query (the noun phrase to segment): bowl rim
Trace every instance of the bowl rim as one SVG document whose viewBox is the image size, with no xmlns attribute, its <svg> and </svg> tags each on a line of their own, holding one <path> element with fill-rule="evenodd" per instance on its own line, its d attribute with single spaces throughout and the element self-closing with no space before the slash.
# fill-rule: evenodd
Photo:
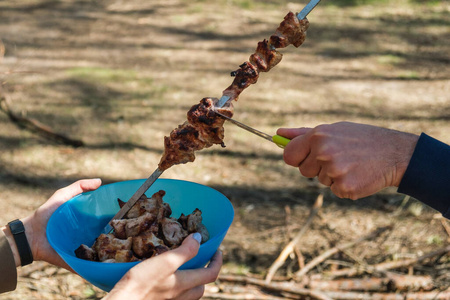
<svg viewBox="0 0 450 300">
<path fill-rule="evenodd" d="M 71 198 L 59 206 L 53 213 L 50 217 L 47 223 L 46 228 L 46 236 L 49 243 L 52 248 L 56 251 L 58 255 L 67 255 L 76 260 L 97 264 L 101 264 L 103 265 L 108 264 L 116 266 L 125 265 L 135 265 L 143 261 L 143 260 L 135 262 L 108 263 L 96 261 L 92 261 L 79 258 L 65 250 L 61 249 L 49 234 L 49 229 L 51 225 L 53 217 L 61 210 L 66 206 L 67 206 L 69 202 L 75 200 L 75 199 L 85 195 L 94 193 L 100 189 L 108 188 L 109 186 L 122 183 L 132 182 L 145 181 L 145 179 L 134 179 L 132 180 L 127 180 L 114 182 L 106 184 L 101 186 L 95 190 L 81 193 Z M 164 178 L 160 178 L 156 181 L 166 181 L 177 182 L 175 181 L 201 186 L 210 189 L 222 195 L 222 196 L 229 201 L 225 202 L 231 211 L 232 215 L 227 225 L 224 229 L 220 230 L 215 236 L 209 239 L 204 243 L 200 245 L 199 252 L 203 248 L 217 239 L 221 238 L 221 236 L 227 232 L 232 223 L 234 219 L 235 212 L 230 200 L 224 194 L 217 190 L 211 187 L 205 185 L 190 181 L 185 180 Z"/>
</svg>

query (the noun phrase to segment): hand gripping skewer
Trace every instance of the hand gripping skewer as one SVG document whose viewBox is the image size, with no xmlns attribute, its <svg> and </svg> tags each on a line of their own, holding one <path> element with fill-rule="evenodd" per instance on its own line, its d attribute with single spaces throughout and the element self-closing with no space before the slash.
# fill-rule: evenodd
<svg viewBox="0 0 450 300">
<path fill-rule="evenodd" d="M 138 200 L 151 186 L 162 174 L 164 171 L 157 168 L 146 180 L 118 212 L 114 216 L 103 229 L 103 233 L 110 233 L 113 229 L 110 224 L 112 220 L 118 219 L 122 219 L 125 215 Z M 316 7 L 320 0 L 311 0 L 303 9 L 300 13 L 297 14 L 297 19 L 302 20 Z M 231 100 L 229 96 L 222 96 L 219 100 L 215 106 L 215 108 L 222 108 Z"/>
</svg>

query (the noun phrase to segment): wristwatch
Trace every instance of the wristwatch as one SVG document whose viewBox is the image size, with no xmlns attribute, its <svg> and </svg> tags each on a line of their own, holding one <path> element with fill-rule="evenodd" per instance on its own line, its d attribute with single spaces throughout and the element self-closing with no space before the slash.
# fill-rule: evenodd
<svg viewBox="0 0 450 300">
<path fill-rule="evenodd" d="M 33 263 L 33 257 L 32 252 L 30 247 L 25 233 L 25 229 L 23 223 L 18 219 L 17 219 L 7 223 L 13 236 L 17 247 L 21 262 L 21 267 Z"/>
</svg>

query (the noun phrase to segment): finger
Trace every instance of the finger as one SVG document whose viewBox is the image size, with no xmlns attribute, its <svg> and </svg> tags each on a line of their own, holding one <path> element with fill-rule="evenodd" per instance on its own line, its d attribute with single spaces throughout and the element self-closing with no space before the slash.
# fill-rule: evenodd
<svg viewBox="0 0 450 300">
<path fill-rule="evenodd" d="M 279 135 L 280 135 L 287 138 L 292 139 L 300 135 L 301 135 L 305 134 L 311 130 L 311 128 L 302 127 L 300 128 L 279 128 L 276 133 Z"/>
<path fill-rule="evenodd" d="M 217 251 L 206 268 L 202 268 L 189 270 L 183 270 L 177 271 L 177 285 L 182 286 L 189 288 L 202 285 L 213 282 L 217 279 L 223 262 L 222 251 Z"/>
<path fill-rule="evenodd" d="M 203 296 L 205 288 L 204 285 L 202 285 L 193 288 L 182 293 L 172 300 L 195 300 L 199 299 Z"/>
<path fill-rule="evenodd" d="M 193 237 L 197 234 L 201 240 L 201 237 L 199 233 L 194 233 L 186 237 L 181 245 L 177 248 L 163 253 L 155 257 L 158 261 L 159 266 L 163 275 L 169 275 L 174 273 L 178 268 L 191 259 L 197 254 L 200 246 L 199 240 Z M 137 265 L 137 267 L 142 268 L 146 268 L 146 264 L 152 264 L 155 262 L 149 262 L 152 260 L 147 260 Z M 193 287 L 197 285 L 192 285 L 189 287 Z"/>
<path fill-rule="evenodd" d="M 328 175 L 324 167 L 322 167 L 317 177 L 318 177 L 319 182 L 326 186 L 331 186 L 333 182 L 332 178 Z"/>
<path fill-rule="evenodd" d="M 340 178 L 338 178 L 331 184 L 330 188 L 333 193 L 340 198 L 344 198 L 353 200 L 357 200 L 358 198 L 363 197 L 357 192 L 355 184 L 354 185 L 352 180 L 344 180 Z"/>
<path fill-rule="evenodd" d="M 316 159 L 312 154 L 309 154 L 303 162 L 299 165 L 299 169 L 302 175 L 308 178 L 313 178 L 319 175 L 319 174 L 321 170 L 321 166 Z"/>
<path fill-rule="evenodd" d="M 284 149 L 283 158 L 286 164 L 296 167 L 300 166 L 300 165 L 307 157 L 310 153 L 311 149 L 308 140 L 308 134 L 304 135 L 301 135 L 294 138 L 288 143 Z"/>
<path fill-rule="evenodd" d="M 81 193 L 94 190 L 98 188 L 101 184 L 101 179 L 97 178 L 98 179 L 87 179 L 79 180 L 64 188 L 60 189 L 54 193 L 54 197 L 55 196 L 59 198 L 69 199 Z"/>
</svg>

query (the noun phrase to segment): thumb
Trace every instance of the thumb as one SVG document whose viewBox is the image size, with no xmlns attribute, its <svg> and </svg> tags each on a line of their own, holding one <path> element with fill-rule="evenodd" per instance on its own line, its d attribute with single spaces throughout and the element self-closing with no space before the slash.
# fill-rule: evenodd
<svg viewBox="0 0 450 300">
<path fill-rule="evenodd" d="M 47 216 L 47 218 L 62 204 L 77 195 L 81 193 L 91 191 L 97 189 L 101 184 L 101 179 L 85 179 L 83 180 L 79 180 L 66 187 L 62 188 L 58 190 L 50 197 L 48 201 L 41 206 L 37 211 L 44 211 Z"/>
<path fill-rule="evenodd" d="M 200 233 L 193 233 L 186 237 L 182 243 L 179 247 L 171 251 L 173 255 L 177 257 L 178 263 L 178 267 L 180 266 L 197 255 L 200 245 L 201 237 Z"/>
<path fill-rule="evenodd" d="M 55 192 L 53 196 L 55 197 L 69 199 L 81 193 L 97 189 L 101 184 L 101 179 L 96 178 L 98 179 L 87 179 L 79 180 L 66 187 L 62 188 Z"/>
<path fill-rule="evenodd" d="M 287 138 L 292 139 L 300 135 L 304 135 L 305 134 L 311 130 L 311 128 L 302 127 L 300 128 L 280 128 L 277 130 L 277 134 Z"/>
<path fill-rule="evenodd" d="M 155 263 L 161 268 L 161 272 L 165 273 L 170 274 L 174 272 L 181 266 L 188 261 L 197 255 L 200 245 L 201 236 L 198 232 L 187 236 L 179 247 L 163 253 L 151 259 L 145 261 L 137 265 L 136 267 L 140 268 L 145 266 L 147 264 Z"/>
</svg>

